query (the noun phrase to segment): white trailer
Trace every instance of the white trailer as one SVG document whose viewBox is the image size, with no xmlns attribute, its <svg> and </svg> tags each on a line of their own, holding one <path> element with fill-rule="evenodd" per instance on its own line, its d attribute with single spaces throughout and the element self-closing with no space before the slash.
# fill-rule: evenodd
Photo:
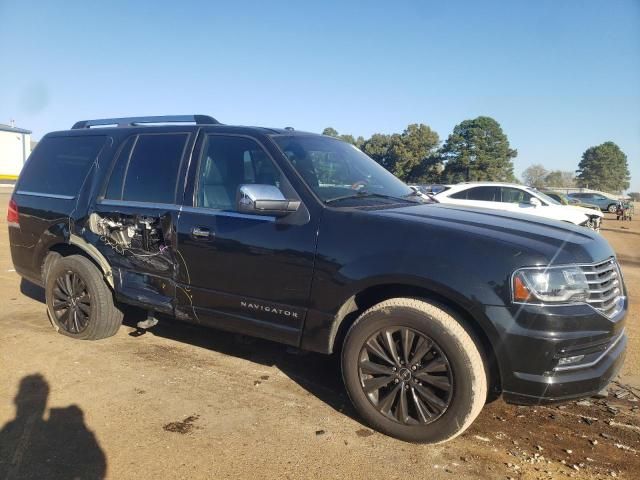
<svg viewBox="0 0 640 480">
<path fill-rule="evenodd" d="M 17 178 L 26 160 L 31 152 L 31 131 L 24 129 L 15 127 L 8 125 L 0 124 L 0 180 L 13 180 Z"/>
</svg>

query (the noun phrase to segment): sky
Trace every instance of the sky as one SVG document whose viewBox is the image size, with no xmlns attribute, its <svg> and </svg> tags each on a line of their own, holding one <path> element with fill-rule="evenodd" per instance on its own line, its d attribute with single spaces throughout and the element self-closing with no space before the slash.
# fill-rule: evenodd
<svg viewBox="0 0 640 480">
<path fill-rule="evenodd" d="M 0 124 L 15 120 L 16 126 L 32 130 L 35 140 L 52 130 L 68 129 L 77 120 L 108 117 L 199 113 L 212 115 L 223 123 L 280 127 L 317 132 L 328 126 L 353 136 L 400 132 L 410 123 L 427 123 L 444 141 L 458 122 L 488 114 L 499 122 L 519 156 L 514 161 L 516 175 L 535 162 L 549 169 L 575 170 L 585 149 L 612 140 L 628 155 L 632 191 L 640 191 L 640 0 L 439 1 L 434 0 L 285 2 L 279 1 L 174 1 L 44 2 L 0 0 Z"/>
</svg>

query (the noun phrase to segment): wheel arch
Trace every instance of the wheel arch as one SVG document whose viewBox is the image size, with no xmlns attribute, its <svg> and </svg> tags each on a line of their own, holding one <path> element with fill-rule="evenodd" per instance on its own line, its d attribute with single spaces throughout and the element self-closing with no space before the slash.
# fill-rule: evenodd
<svg viewBox="0 0 640 480">
<path fill-rule="evenodd" d="M 335 317 L 329 340 L 330 352 L 339 351 L 350 327 L 363 312 L 375 305 L 391 298 L 406 297 L 411 297 L 431 302 L 443 307 L 452 313 L 463 322 L 464 326 L 477 338 L 486 361 L 490 377 L 489 389 L 492 394 L 499 392 L 501 388 L 501 374 L 491 333 L 487 331 L 491 329 L 488 320 L 480 320 L 467 308 L 460 301 L 426 287 L 401 283 L 387 283 L 369 286 L 361 290 L 350 297 L 343 303 Z"/>
<path fill-rule="evenodd" d="M 106 259 L 95 246 L 90 244 L 80 237 L 72 234 L 69 238 L 69 242 L 58 242 L 50 245 L 41 261 L 41 265 L 42 279 L 44 284 L 47 262 L 51 253 L 55 253 L 63 257 L 76 254 L 81 255 L 89 259 L 102 273 L 107 283 L 112 290 L 114 289 L 113 274 L 111 267 Z"/>
</svg>

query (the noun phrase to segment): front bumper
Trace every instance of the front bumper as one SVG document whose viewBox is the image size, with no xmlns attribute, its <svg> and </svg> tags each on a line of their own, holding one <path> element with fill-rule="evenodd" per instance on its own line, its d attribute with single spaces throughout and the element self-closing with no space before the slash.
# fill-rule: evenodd
<svg viewBox="0 0 640 480">
<path fill-rule="evenodd" d="M 627 336 L 623 333 L 597 363 L 589 367 L 553 372 L 549 374 L 538 375 L 519 372 L 513 372 L 516 379 L 512 385 L 516 391 L 503 390 L 503 397 L 507 402 L 522 404 L 536 404 L 556 402 L 592 396 L 604 389 L 616 375 L 624 362 Z"/>
<path fill-rule="evenodd" d="M 535 404 L 554 402 L 590 396 L 600 391 L 616 376 L 624 361 L 627 338 L 624 328 L 624 319 L 628 306 L 628 300 L 624 299 L 624 308 L 612 318 L 608 318 L 587 305 L 577 305 L 558 307 L 550 307 L 523 305 L 511 307 L 486 307 L 486 312 L 492 322 L 499 329 L 500 339 L 494 347 L 501 376 L 501 389 L 505 400 L 512 403 Z"/>
</svg>

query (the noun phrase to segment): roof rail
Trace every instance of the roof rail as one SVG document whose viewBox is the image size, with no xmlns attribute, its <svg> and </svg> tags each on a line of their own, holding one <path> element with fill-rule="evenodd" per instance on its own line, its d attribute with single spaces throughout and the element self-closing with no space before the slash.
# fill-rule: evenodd
<svg viewBox="0 0 640 480">
<path fill-rule="evenodd" d="M 115 125 L 119 127 L 124 127 L 137 126 L 152 123 L 191 123 L 207 125 L 208 124 L 221 124 L 214 118 L 207 115 L 169 115 L 165 116 L 156 116 L 128 117 L 104 119 L 85 120 L 76 122 L 71 129 L 81 129 L 90 128 L 94 126 L 104 126 Z"/>
</svg>

